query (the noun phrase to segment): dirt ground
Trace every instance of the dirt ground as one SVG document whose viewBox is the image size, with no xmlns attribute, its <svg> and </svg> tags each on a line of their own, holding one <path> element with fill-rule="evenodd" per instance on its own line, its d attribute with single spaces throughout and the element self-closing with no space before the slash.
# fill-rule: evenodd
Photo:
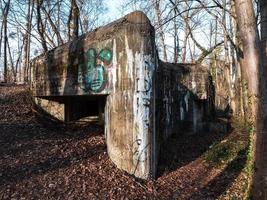
<svg viewBox="0 0 267 200">
<path fill-rule="evenodd" d="M 0 199 L 97 199 L 177 199 L 181 200 L 206 199 L 231 199 L 226 195 L 236 193 L 236 199 L 242 199 L 238 194 L 242 189 L 242 184 L 236 184 L 236 182 L 242 183 L 241 169 L 235 170 L 228 166 L 218 168 L 211 165 L 206 162 L 203 155 L 214 143 L 225 140 L 231 133 L 204 133 L 193 135 L 184 135 L 177 130 L 176 134 L 165 143 L 171 148 L 162 150 L 157 179 L 145 181 L 137 179 L 118 169 L 108 158 L 104 135 L 104 128 L 94 123 L 85 123 L 81 122 L 68 125 L 56 123 L 46 118 L 35 109 L 25 86 L 0 86 Z M 244 161 L 238 158 L 237 162 Z"/>
</svg>

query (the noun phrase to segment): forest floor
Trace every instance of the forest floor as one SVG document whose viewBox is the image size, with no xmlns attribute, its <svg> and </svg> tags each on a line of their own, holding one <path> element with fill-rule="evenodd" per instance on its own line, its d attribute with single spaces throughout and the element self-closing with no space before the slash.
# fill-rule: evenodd
<svg viewBox="0 0 267 200">
<path fill-rule="evenodd" d="M 188 135 L 177 132 L 165 143 L 169 148 L 161 152 L 161 158 L 159 162 L 158 179 L 145 181 L 137 179 L 118 169 L 109 159 L 106 148 L 103 127 L 93 123 L 85 123 L 79 122 L 67 125 L 54 122 L 46 118 L 35 109 L 25 86 L 0 86 L 0 199 L 113 199 L 177 199 L 181 200 L 188 199 L 245 199 L 249 186 L 249 138 L 248 129 L 240 123 L 234 128 L 226 133 L 220 132 L 201 133 L 194 135 Z"/>
</svg>

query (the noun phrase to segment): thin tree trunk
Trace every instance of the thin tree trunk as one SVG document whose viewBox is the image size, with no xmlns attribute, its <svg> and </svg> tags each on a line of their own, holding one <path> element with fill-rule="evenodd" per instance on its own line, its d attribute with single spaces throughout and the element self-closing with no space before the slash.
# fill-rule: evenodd
<svg viewBox="0 0 267 200">
<path fill-rule="evenodd" d="M 4 11 L 3 25 L 4 23 L 4 82 L 7 82 L 8 76 L 7 72 L 8 68 L 7 57 L 7 45 L 8 47 L 7 42 L 8 42 L 7 29 L 7 20 L 10 4 L 10 0 L 6 3 Z"/>
<path fill-rule="evenodd" d="M 160 4 L 160 0 L 155 0 L 154 4 L 155 12 L 156 10 L 157 24 L 159 32 L 160 39 L 163 50 L 163 60 L 166 61 L 168 60 L 167 55 L 167 50 L 165 40 L 165 38 L 162 25 L 161 24 L 161 15 Z"/>
<path fill-rule="evenodd" d="M 176 16 L 173 20 L 174 26 L 174 61 L 173 59 L 174 63 L 177 63 L 178 62 L 179 52 L 179 41 L 178 36 L 177 23 Z M 177 9 L 174 9 L 174 15 L 177 16 Z M 175 4 L 176 4 L 177 4 L 177 0 L 175 2 Z M 177 6 L 175 5 L 173 5 L 175 6 Z"/>
<path fill-rule="evenodd" d="M 71 2 L 71 6 L 68 22 L 68 34 L 69 40 L 72 40 L 78 37 L 79 33 L 79 10 L 76 0 L 72 0 Z"/>
<path fill-rule="evenodd" d="M 182 17 L 184 21 L 184 38 L 183 45 L 182 60 L 183 63 L 186 62 L 187 50 L 187 46 L 189 35 L 192 30 L 190 30 L 189 23 L 189 9 L 188 0 L 185 0 L 186 6 L 184 9 L 187 10 L 184 17 L 183 15 Z"/>
<path fill-rule="evenodd" d="M 45 38 L 45 30 L 44 25 L 42 21 L 41 12 L 41 7 L 43 3 L 43 0 L 37 0 L 36 10 L 37 12 L 37 26 L 38 32 L 40 36 L 41 40 L 41 42 L 44 52 L 47 52 L 48 51 L 47 44 Z"/>
<path fill-rule="evenodd" d="M 57 26 L 55 24 L 51 18 L 49 14 L 44 7 L 42 7 L 42 11 L 45 13 L 46 17 L 52 28 L 52 29 L 56 35 L 57 37 L 57 43 L 58 45 L 62 45 L 64 42 L 59 31 Z"/>
<path fill-rule="evenodd" d="M 236 52 L 238 76 L 240 77 L 239 80 L 240 90 L 241 88 L 240 95 L 240 100 L 241 104 L 240 108 L 243 112 L 244 119 L 246 120 L 250 117 L 248 117 L 248 112 L 244 112 L 248 110 L 249 110 L 248 105 L 248 95 L 246 95 L 247 90 L 246 87 L 245 82 L 245 78 L 244 67 L 241 66 L 244 66 L 244 63 L 243 48 L 240 33 L 240 28 L 238 23 L 235 19 L 236 34 L 235 38 L 236 42 L 237 50 Z"/>
<path fill-rule="evenodd" d="M 17 29 L 18 41 L 17 56 L 16 63 L 15 61 L 14 69 L 16 73 L 16 81 L 21 81 L 21 59 L 23 51 L 23 49 L 26 37 L 23 37 L 22 40 L 22 44 L 20 43 L 21 39 L 19 28 Z"/>
<path fill-rule="evenodd" d="M 179 44 L 178 46 L 179 42 L 178 44 L 179 41 L 177 40 L 178 36 L 177 26 L 175 18 L 174 19 L 174 63 L 177 63 L 178 61 L 178 52 Z"/>
<path fill-rule="evenodd" d="M 183 47 L 182 60 L 183 64 L 186 60 L 187 50 L 187 45 L 189 33 L 190 32 L 189 29 L 189 21 L 188 23 L 189 17 L 188 19 L 189 12 L 187 12 L 186 16 L 184 17 L 185 25 L 184 35 L 185 34 L 184 36 Z"/>
<path fill-rule="evenodd" d="M 1 24 L 0 39 L 0 58 L 2 54 L 1 55 L 2 51 L 2 44 L 3 36 L 4 22 Z M 4 10 L 1 11 L 4 13 Z"/>
<path fill-rule="evenodd" d="M 59 1 L 57 5 L 57 20 L 56 25 L 57 23 L 57 29 L 60 34 L 61 29 L 60 22 L 60 15 L 61 5 L 61 1 Z M 61 41 L 60 41 L 58 37 L 58 44 L 59 46 Z M 63 42 L 64 44 L 64 41 Z"/>
<path fill-rule="evenodd" d="M 234 114 L 236 114 L 239 112 L 239 116 L 241 114 L 241 115 L 243 114 L 238 111 L 240 111 L 239 108 L 241 103 L 239 100 L 239 96 L 241 88 L 237 86 L 238 82 L 238 79 L 241 77 L 238 77 L 237 68 L 237 63 L 235 55 L 235 48 L 231 43 L 230 46 L 230 50 L 229 48 L 230 54 L 230 58 L 229 62 L 230 70 L 230 98 L 231 102 L 230 103 L 233 110 Z M 234 32 L 238 31 L 234 28 L 234 20 L 230 15 L 229 21 L 229 25 L 230 29 L 229 34 L 231 38 L 233 38 L 235 37 Z M 234 13 L 235 13 L 234 6 L 231 6 L 231 12 Z"/>
<path fill-rule="evenodd" d="M 225 64 L 229 64 L 229 55 L 228 40 L 228 34 L 225 29 L 223 29 L 224 35 L 224 47 L 225 59 L 224 57 L 225 61 Z M 227 27 L 226 21 L 226 2 L 227 4 L 226 0 L 223 0 L 223 6 L 225 9 L 222 10 L 223 13 L 222 14 L 223 18 L 222 16 L 222 22 L 224 27 Z"/>
<path fill-rule="evenodd" d="M 214 56 L 215 73 L 215 82 L 216 86 L 214 87 L 218 88 L 218 67 L 217 56 L 218 58 L 217 53 L 217 51 L 215 51 Z M 216 16 L 215 18 L 215 34 L 214 41 L 214 45 L 217 44 L 218 30 L 218 20 Z M 217 99 L 216 97 L 215 101 Z"/>
<path fill-rule="evenodd" d="M 7 21 L 5 15 L 4 17 L 4 21 L 3 19 L 4 27 L 4 82 L 7 82 L 7 75 L 8 77 L 7 72 L 8 68 L 7 57 Z"/>
<path fill-rule="evenodd" d="M 193 53 L 194 49 L 192 49 L 191 45 L 187 46 L 189 47 L 189 49 L 191 61 L 193 64 L 195 62 L 194 53 L 194 51 Z M 190 38 L 188 41 L 189 43 L 190 44 Z"/>
<path fill-rule="evenodd" d="M 30 39 L 31 25 L 31 21 L 33 8 L 33 6 L 31 10 L 31 0 L 28 0 L 28 8 L 27 19 L 25 35 L 24 34 L 25 39 L 24 54 L 23 73 L 23 81 L 26 82 L 28 81 L 28 77 L 27 73 L 29 64 L 29 54 L 30 50 L 29 47 Z"/>
<path fill-rule="evenodd" d="M 228 88 L 229 92 L 228 97 L 228 104 L 231 105 L 232 99 L 233 98 L 231 94 L 232 94 L 232 86 L 231 88 L 232 82 L 232 67 L 230 63 L 229 52 L 228 38 L 228 34 L 226 29 L 223 29 L 224 37 L 224 65 L 225 67 L 229 67 L 229 73 L 227 73 L 227 77 L 226 77 L 228 84 Z M 227 5 L 227 0 L 223 0 L 222 5 L 224 9 L 222 9 L 222 21 L 223 27 L 227 27 L 226 13 Z"/>
<path fill-rule="evenodd" d="M 13 75 L 13 82 L 16 82 L 16 71 L 14 67 L 14 64 L 12 56 L 10 47 L 8 39 L 7 40 L 7 45 L 9 56 L 10 63 L 12 75 Z"/>
<path fill-rule="evenodd" d="M 33 11 L 34 5 L 34 1 L 30 0 L 28 0 L 28 4 L 27 19 L 25 35 L 24 37 L 25 37 L 24 54 L 24 65 L 23 63 L 24 69 L 23 75 L 24 79 L 24 82 L 27 82 L 28 80 L 28 71 L 29 67 L 30 51 L 30 38 L 32 22 Z"/>
</svg>

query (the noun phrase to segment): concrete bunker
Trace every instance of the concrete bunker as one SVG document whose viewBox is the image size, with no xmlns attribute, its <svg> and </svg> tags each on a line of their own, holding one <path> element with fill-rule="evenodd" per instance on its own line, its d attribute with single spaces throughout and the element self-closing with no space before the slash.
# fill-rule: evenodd
<svg viewBox="0 0 267 200">
<path fill-rule="evenodd" d="M 161 146 L 161 142 L 172 134 L 174 130 L 179 129 L 183 125 L 193 128 L 193 132 L 201 127 L 212 109 L 212 81 L 210 81 L 208 71 L 199 66 L 180 65 L 168 63 L 164 63 L 159 60 L 155 43 L 154 29 L 149 20 L 142 12 L 136 11 L 114 22 L 83 35 L 75 40 L 58 47 L 34 59 L 31 63 L 31 89 L 37 104 L 53 116 L 64 121 L 70 121 L 97 111 L 103 117 L 104 112 L 105 132 L 106 140 L 109 157 L 118 167 L 137 177 L 145 179 L 156 175 L 159 152 Z M 92 109 L 87 105 L 91 101 Z"/>
</svg>

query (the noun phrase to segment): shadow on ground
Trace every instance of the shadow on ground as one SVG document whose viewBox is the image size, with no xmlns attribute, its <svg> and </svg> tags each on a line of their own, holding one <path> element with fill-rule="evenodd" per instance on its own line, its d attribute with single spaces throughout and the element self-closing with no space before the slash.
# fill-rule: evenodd
<svg viewBox="0 0 267 200">
<path fill-rule="evenodd" d="M 215 143 L 222 141 L 232 132 L 232 128 L 230 126 L 226 132 L 222 131 L 214 131 L 199 132 L 195 134 L 188 132 L 181 131 L 175 133 L 163 143 L 161 148 L 158 169 L 158 177 L 162 176 L 163 174 L 168 173 L 174 171 L 178 168 L 184 166 L 200 157 Z M 227 126 L 227 124 L 224 125 Z"/>
<path fill-rule="evenodd" d="M 198 190 L 197 192 L 191 195 L 188 199 L 189 200 L 204 199 L 216 199 L 225 193 L 225 192 L 234 181 L 239 175 L 246 165 L 247 157 L 246 157 L 248 149 L 248 145 L 245 149 L 240 150 L 235 158 L 229 163 L 227 165 L 224 170 L 219 173 L 215 178 L 206 185 Z M 238 199 L 237 196 L 236 199 Z"/>
<path fill-rule="evenodd" d="M 26 99 L 27 94 L 17 92 L 15 87 L 10 97 L 6 96 L 0 99 L 0 114 L 6 118 L 0 118 L 0 199 L 108 199 L 177 199 L 181 200 L 202 199 L 216 199 L 225 192 L 245 166 L 246 158 L 246 148 L 238 152 L 236 157 L 221 171 L 214 176 L 210 176 L 213 168 L 204 164 L 203 157 L 214 143 L 221 143 L 232 134 L 231 130 L 226 133 L 220 132 L 199 133 L 194 135 L 176 133 L 163 144 L 160 155 L 157 180 L 150 180 L 140 181 L 120 170 L 109 160 L 102 127 L 93 122 L 88 123 L 66 124 L 58 123 L 55 119 L 50 119 L 42 113 L 34 109 Z"/>
<path fill-rule="evenodd" d="M 102 139 L 96 143 L 94 141 L 90 143 L 95 137 L 103 138 L 103 127 L 93 122 L 84 122 L 80 121 L 76 123 L 70 123 L 68 124 L 59 122 L 40 110 L 35 110 L 36 108 L 28 112 L 27 115 L 33 115 L 29 121 L 25 122 L 21 121 L 17 122 L 15 117 L 13 121 L 12 118 L 7 122 L 0 121 L 0 186 L 12 185 L 24 180 L 30 179 L 36 176 L 45 174 L 52 171 L 67 167 L 80 161 L 89 160 L 94 156 L 101 153 L 106 152 L 106 146 Z M 8 99 L 8 103 L 12 105 L 12 101 Z"/>
<path fill-rule="evenodd" d="M 225 199 L 225 195 L 229 195 L 238 199 L 238 196 L 235 196 L 235 191 L 231 194 L 226 194 L 226 193 L 242 172 L 244 172 L 247 163 L 248 147 L 248 136 L 247 132 L 237 131 L 231 128 L 226 132 L 212 132 L 193 134 L 175 134 L 166 141 L 163 145 L 169 148 L 162 148 L 160 154 L 158 177 L 166 181 L 165 176 L 175 179 L 179 178 L 183 179 L 178 187 L 174 185 L 171 193 L 167 198 L 176 199 L 185 199 L 189 200 L 202 199 Z M 240 187 L 237 193 L 242 193 L 244 188 Z M 184 190 L 189 192 L 187 194 L 183 192 Z M 246 183 L 242 183 L 241 187 Z"/>
</svg>

